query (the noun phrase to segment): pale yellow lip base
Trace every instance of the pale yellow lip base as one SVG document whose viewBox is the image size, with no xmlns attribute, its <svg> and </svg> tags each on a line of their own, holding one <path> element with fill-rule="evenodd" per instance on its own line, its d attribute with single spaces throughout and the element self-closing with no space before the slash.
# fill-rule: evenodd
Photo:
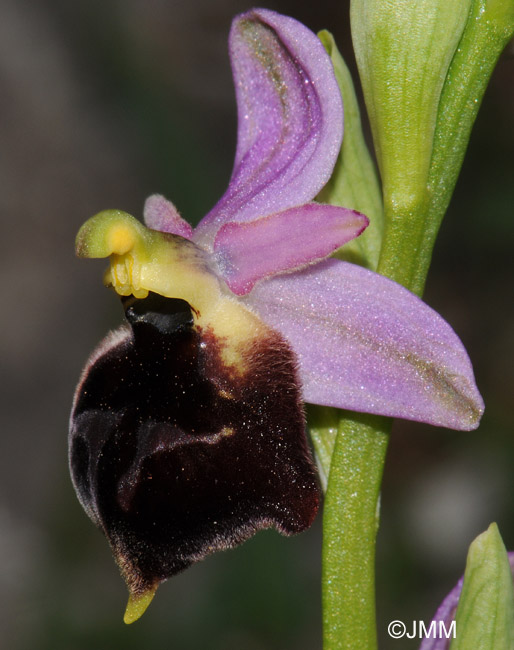
<svg viewBox="0 0 514 650">
<path fill-rule="evenodd" d="M 136 595 L 130 594 L 123 620 L 125 624 L 131 624 L 139 619 L 145 612 L 152 600 L 157 589 L 157 584 L 152 588 L 140 595 Z"/>
<path fill-rule="evenodd" d="M 193 308 L 195 326 L 212 331 L 222 343 L 221 354 L 224 362 L 241 374 L 245 373 L 244 350 L 252 346 L 256 339 L 266 334 L 267 329 L 259 318 L 237 300 L 208 264 L 208 257 L 203 250 L 191 241 L 180 236 L 149 229 L 129 214 L 118 210 L 106 210 L 92 217 L 84 224 L 77 235 L 76 250 L 78 256 L 86 258 L 111 258 L 103 279 L 105 285 L 114 288 L 119 295 L 125 296 L 132 295 L 141 299 L 153 292 L 165 297 L 183 299 Z"/>
<path fill-rule="evenodd" d="M 116 210 L 106 210 L 92 217 L 81 227 L 76 240 L 76 252 L 79 257 L 94 258 L 110 257 L 110 264 L 104 275 L 104 285 L 113 287 L 121 296 L 133 295 L 137 298 L 145 298 L 150 291 L 171 298 L 179 298 L 185 300 L 197 310 L 205 314 L 214 306 L 221 297 L 221 290 L 217 276 L 208 269 L 204 252 L 192 242 L 179 236 L 149 229 L 129 214 Z"/>
</svg>

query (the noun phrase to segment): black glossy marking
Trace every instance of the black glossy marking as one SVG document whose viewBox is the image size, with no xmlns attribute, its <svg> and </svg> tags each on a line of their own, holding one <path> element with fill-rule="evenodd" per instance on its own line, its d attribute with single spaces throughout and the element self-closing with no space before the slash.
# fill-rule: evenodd
<svg viewBox="0 0 514 650">
<path fill-rule="evenodd" d="M 178 332 L 190 330 L 193 325 L 193 318 L 189 304 L 185 301 L 180 299 L 168 299 L 151 292 L 145 300 L 138 300 L 132 296 L 121 298 L 126 317 L 130 324 L 135 334 L 140 330 L 145 331 L 151 326 L 164 335 L 172 335 Z"/>
<path fill-rule="evenodd" d="M 71 469 L 80 498 L 90 517 L 105 531 L 131 590 L 137 593 L 171 576 L 212 551 L 235 546 L 261 528 L 273 525 L 287 535 L 307 528 L 315 516 L 319 499 L 318 482 L 306 441 L 294 356 L 279 335 L 271 331 L 264 341 L 252 341 L 247 358 L 247 372 L 236 379 L 220 358 L 220 345 L 212 332 L 196 332 L 187 303 L 150 294 L 146 300 L 124 300 L 124 306 L 133 334 L 107 350 L 91 365 L 76 397 L 70 436 Z"/>
</svg>

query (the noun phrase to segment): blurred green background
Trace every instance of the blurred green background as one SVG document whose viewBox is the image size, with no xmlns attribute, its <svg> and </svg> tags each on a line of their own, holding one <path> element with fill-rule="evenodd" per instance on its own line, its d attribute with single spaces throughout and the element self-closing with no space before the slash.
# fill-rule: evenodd
<svg viewBox="0 0 514 650">
<path fill-rule="evenodd" d="M 140 216 L 145 196 L 156 191 L 167 195 L 189 221 L 198 221 L 223 193 L 230 174 L 236 135 L 236 115 L 226 42 L 232 16 L 253 5 L 244 1 L 101 0 L 2 0 L 0 4 L 0 166 L 2 323 L 0 377 L 0 645 L 11 650 L 88 650 L 154 648 L 233 650 L 315 650 L 321 648 L 320 573 L 321 517 L 310 531 L 290 540 L 268 530 L 237 550 L 214 556 L 163 585 L 143 620 L 127 628 L 121 621 L 127 595 L 103 538 L 84 515 L 73 493 L 67 470 L 67 421 L 75 384 L 88 353 L 122 315 L 117 301 L 101 286 L 102 263 L 74 259 L 74 235 L 83 221 L 103 208 L 119 208 Z M 395 424 L 385 476 L 378 550 L 378 615 L 382 648 L 417 648 L 419 641 L 391 641 L 385 631 L 391 619 L 429 621 L 439 602 L 462 573 L 468 544 L 495 519 L 509 548 L 514 549 L 514 155 L 514 58 L 512 49 L 504 55 L 494 75 L 472 137 L 469 153 L 435 252 L 425 299 L 452 324 L 468 348 L 487 407 L 482 426 L 474 433 L 456 433 L 408 422 Z M 353 71 L 347 3 L 285 1 L 268 2 L 267 7 L 294 16 L 314 30 L 330 28 Z"/>
</svg>

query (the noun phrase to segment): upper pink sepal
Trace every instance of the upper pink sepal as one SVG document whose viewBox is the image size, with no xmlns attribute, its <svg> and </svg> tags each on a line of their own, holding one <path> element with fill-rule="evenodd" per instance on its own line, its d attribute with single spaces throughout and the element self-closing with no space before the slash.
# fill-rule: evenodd
<svg viewBox="0 0 514 650">
<path fill-rule="evenodd" d="M 145 202 L 144 209 L 144 221 L 146 226 L 151 229 L 178 235 L 188 239 L 192 239 L 193 230 L 189 223 L 182 218 L 173 204 L 160 194 L 155 194 L 148 197 Z"/>
<path fill-rule="evenodd" d="M 340 148 L 343 128 L 342 100 L 330 58 L 316 35 L 296 20 L 265 9 L 254 9 L 235 18 L 232 26 L 229 45 L 238 107 L 238 140 L 234 166 L 229 186 L 221 199 L 195 229 L 195 242 L 211 251 L 216 232 L 223 224 L 231 221 L 246 222 L 312 201 L 330 177 Z"/>
<path fill-rule="evenodd" d="M 222 226 L 215 238 L 214 251 L 219 270 L 231 290 L 237 295 L 248 294 L 258 280 L 283 272 L 301 268 L 326 257 L 343 245 L 360 234 L 367 226 L 370 221 L 364 215 L 348 209 L 316 203 L 310 203 L 252 221 L 242 223 L 230 222 Z"/>
</svg>

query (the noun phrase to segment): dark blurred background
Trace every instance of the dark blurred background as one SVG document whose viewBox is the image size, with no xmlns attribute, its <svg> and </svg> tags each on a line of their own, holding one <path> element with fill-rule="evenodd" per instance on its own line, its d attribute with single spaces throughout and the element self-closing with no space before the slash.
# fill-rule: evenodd
<svg viewBox="0 0 514 650">
<path fill-rule="evenodd" d="M 86 650 L 158 648 L 230 650 L 321 649 L 320 573 L 321 517 L 309 532 L 291 540 L 266 531 L 237 550 L 212 557 L 162 586 L 143 620 L 127 628 L 121 621 L 127 595 L 104 540 L 82 512 L 67 474 L 67 423 L 74 387 L 86 357 L 106 332 L 121 321 L 121 308 L 100 282 L 104 263 L 74 259 L 74 235 L 85 219 L 104 208 L 119 208 L 140 216 L 145 196 L 156 191 L 170 197 L 189 221 L 198 221 L 225 189 L 230 174 L 236 135 L 235 105 L 226 44 L 231 17 L 253 5 L 242 0 L 176 2 L 172 0 L 0 0 L 0 120 L 1 299 L 0 644 L 10 650 Z M 455 327 L 468 349 L 488 408 L 481 427 L 474 433 L 456 433 L 407 422 L 395 426 L 385 475 L 378 552 L 378 614 L 382 648 L 415 648 L 419 642 L 388 640 L 385 631 L 390 619 L 427 621 L 463 570 L 468 543 L 496 519 L 508 547 L 514 549 L 514 288 L 514 60 L 512 50 L 502 58 L 491 82 L 474 131 L 465 165 L 436 249 L 425 299 Z M 330 28 L 353 71 L 347 2 L 268 1 L 268 7 L 295 17 L 313 29 Z"/>
</svg>

